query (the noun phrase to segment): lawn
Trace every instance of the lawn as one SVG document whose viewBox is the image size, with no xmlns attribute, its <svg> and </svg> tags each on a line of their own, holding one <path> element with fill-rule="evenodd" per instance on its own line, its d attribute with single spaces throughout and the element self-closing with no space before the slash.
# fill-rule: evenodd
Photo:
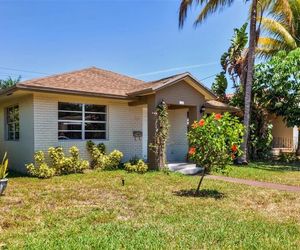
<svg viewBox="0 0 300 250">
<path fill-rule="evenodd" d="M 247 167 L 243 166 L 229 166 L 228 171 L 225 176 L 228 176 L 238 178 L 248 179 L 260 181 L 270 182 L 291 185 L 300 186 L 300 165 L 290 164 L 291 165 L 273 164 L 271 165 L 267 163 L 261 162 L 253 162 L 255 163 L 250 163 Z M 213 172 L 213 174 L 218 175 L 223 175 L 219 173 Z"/>
<path fill-rule="evenodd" d="M 203 190 L 200 197 L 194 197 L 189 189 L 196 187 L 199 177 L 151 172 L 144 175 L 128 174 L 120 170 L 104 172 L 90 171 L 84 174 L 76 174 L 67 176 L 55 177 L 49 180 L 42 180 L 26 177 L 12 177 L 9 181 L 9 185 L 5 196 L 0 197 L 0 241 L 4 248 L 16 249 L 175 249 L 299 249 L 300 241 L 300 193 L 290 193 L 204 179 Z M 125 186 L 121 185 L 121 178 L 125 178 Z"/>
</svg>

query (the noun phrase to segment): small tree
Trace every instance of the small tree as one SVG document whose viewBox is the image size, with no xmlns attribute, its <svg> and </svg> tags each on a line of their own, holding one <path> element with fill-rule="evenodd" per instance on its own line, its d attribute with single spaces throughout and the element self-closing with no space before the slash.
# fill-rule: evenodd
<svg viewBox="0 0 300 250">
<path fill-rule="evenodd" d="M 268 62 L 259 64 L 256 68 L 255 77 L 255 86 L 261 93 L 261 101 L 268 111 L 282 117 L 289 127 L 297 126 L 300 130 L 300 53 L 300 48 L 288 53 L 284 51 L 280 52 L 269 61 Z M 299 137 L 297 150 L 297 154 L 300 154 L 300 137 Z"/>
<path fill-rule="evenodd" d="M 194 122 L 190 131 L 188 134 L 188 138 L 190 143 L 189 156 L 196 164 L 204 168 L 196 191 L 198 193 L 205 174 L 206 173 L 210 172 L 213 167 L 224 167 L 241 154 L 240 145 L 242 143 L 242 139 L 244 128 L 238 119 L 238 118 L 231 116 L 228 112 L 223 115 L 219 114 L 213 114 L 209 116 L 205 116 L 198 122 Z"/>
</svg>

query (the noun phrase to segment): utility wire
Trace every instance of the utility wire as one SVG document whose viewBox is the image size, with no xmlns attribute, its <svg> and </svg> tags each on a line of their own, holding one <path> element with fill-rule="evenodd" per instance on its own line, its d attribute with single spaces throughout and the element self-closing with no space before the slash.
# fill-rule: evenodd
<svg viewBox="0 0 300 250">
<path fill-rule="evenodd" d="M 51 75 L 46 73 L 41 72 L 26 70 L 12 68 L 4 67 L 0 66 L 0 69 L 15 71 L 23 72 L 28 73 L 38 74 L 45 75 Z"/>
</svg>

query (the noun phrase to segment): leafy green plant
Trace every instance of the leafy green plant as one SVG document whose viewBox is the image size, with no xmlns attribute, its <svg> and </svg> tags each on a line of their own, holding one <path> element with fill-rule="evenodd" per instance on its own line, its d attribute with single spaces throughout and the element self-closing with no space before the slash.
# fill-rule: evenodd
<svg viewBox="0 0 300 250">
<path fill-rule="evenodd" d="M 33 176 L 44 179 L 53 177 L 55 174 L 55 169 L 51 167 L 49 167 L 45 160 L 44 152 L 42 151 L 37 151 L 34 156 L 35 164 L 31 163 L 30 164 L 26 164 L 26 169 L 27 167 L 28 173 L 32 176 Z"/>
<path fill-rule="evenodd" d="M 280 152 L 278 159 L 279 162 L 286 163 L 293 163 L 297 161 L 298 159 L 295 152 Z"/>
<path fill-rule="evenodd" d="M 102 154 L 105 154 L 106 150 L 106 147 L 104 143 L 100 143 L 96 145 L 93 141 L 89 140 L 88 140 L 86 144 L 87 148 L 88 151 L 91 152 L 95 146 L 97 147 Z"/>
<path fill-rule="evenodd" d="M 130 161 L 124 164 L 125 168 L 126 171 L 131 172 L 135 172 L 143 174 L 143 173 L 147 172 L 148 168 L 147 164 L 141 159 L 140 159 L 136 161 L 135 164 L 130 162 Z"/>
<path fill-rule="evenodd" d="M 92 164 L 93 168 L 97 168 L 103 170 L 110 170 L 117 169 L 119 166 L 123 157 L 123 153 L 117 150 L 112 151 L 109 155 L 105 154 L 102 150 L 95 146 L 94 146 L 91 152 L 91 156 L 93 165 Z"/>
<path fill-rule="evenodd" d="M 41 178 L 49 178 L 55 175 L 59 175 L 75 173 L 82 173 L 85 169 L 89 168 L 89 161 L 83 160 L 79 157 L 79 150 L 76 146 L 72 146 L 69 150 L 71 156 L 67 157 L 64 153 L 62 147 L 50 147 L 48 150 L 48 154 L 51 160 L 51 164 L 49 166 L 45 160 L 44 152 L 38 151 L 34 154 L 35 164 L 31 163 L 32 164 L 26 164 L 27 169 L 30 175 L 35 176 Z"/>
<path fill-rule="evenodd" d="M 192 125 L 190 132 L 188 133 L 188 137 L 190 145 L 189 154 L 191 160 L 203 168 L 203 172 L 197 190 L 199 193 L 200 186 L 204 177 L 205 173 L 210 172 L 213 167 L 223 168 L 238 156 L 241 155 L 240 145 L 242 141 L 244 126 L 239 121 L 237 117 L 231 116 L 228 112 L 223 115 L 214 113 L 209 116 L 205 115 L 199 122 L 195 121 Z"/>
<path fill-rule="evenodd" d="M 7 153 L 5 153 L 3 157 L 2 162 L 0 166 L 0 180 L 3 179 L 5 179 L 7 177 L 8 173 L 7 170 L 8 172 L 8 162 Z"/>
<path fill-rule="evenodd" d="M 57 175 L 75 173 L 79 173 L 83 172 L 83 170 L 89 167 L 89 163 L 87 161 L 80 159 L 79 154 L 79 150 L 76 146 L 72 146 L 69 150 L 69 152 L 71 156 L 70 157 L 66 157 L 63 151 L 63 147 L 51 147 L 48 149 L 48 153 L 52 161 L 52 166 L 55 170 Z"/>
</svg>

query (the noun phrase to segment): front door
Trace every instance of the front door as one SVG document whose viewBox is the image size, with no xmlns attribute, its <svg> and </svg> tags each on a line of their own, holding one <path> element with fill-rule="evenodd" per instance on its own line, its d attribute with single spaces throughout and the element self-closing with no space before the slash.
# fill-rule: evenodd
<svg viewBox="0 0 300 250">
<path fill-rule="evenodd" d="M 169 116 L 170 129 L 169 130 L 169 138 L 167 144 L 167 162 L 171 163 L 174 162 L 186 162 L 187 154 L 188 150 L 187 129 L 188 126 L 187 121 L 187 115 L 188 109 L 184 108 L 180 109 L 174 109 L 168 110 Z"/>
</svg>

